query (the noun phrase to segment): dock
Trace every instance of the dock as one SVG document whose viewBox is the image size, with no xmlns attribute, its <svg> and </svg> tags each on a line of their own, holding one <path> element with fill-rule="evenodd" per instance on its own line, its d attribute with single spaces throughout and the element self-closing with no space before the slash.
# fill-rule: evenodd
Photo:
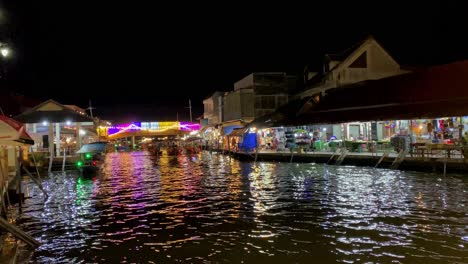
<svg viewBox="0 0 468 264">
<path fill-rule="evenodd" d="M 386 168 L 390 169 L 398 157 L 397 153 L 362 153 L 348 152 L 340 161 L 340 156 L 333 152 L 310 152 L 306 153 L 276 152 L 237 152 L 225 150 L 212 150 L 230 155 L 239 160 L 246 161 L 254 161 L 257 154 L 257 161 L 295 162 L 302 163 L 326 163 L 332 165 L 339 161 L 341 165 L 362 166 L 375 167 L 378 163 L 378 168 Z M 468 173 L 468 159 L 458 158 L 426 157 L 406 156 L 399 162 L 398 169 L 405 170 L 428 172 L 444 172 L 444 166 L 447 173 Z"/>
</svg>

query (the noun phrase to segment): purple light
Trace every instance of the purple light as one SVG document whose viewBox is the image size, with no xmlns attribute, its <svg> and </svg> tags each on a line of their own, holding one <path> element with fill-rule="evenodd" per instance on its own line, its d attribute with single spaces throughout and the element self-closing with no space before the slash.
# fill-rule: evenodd
<svg viewBox="0 0 468 264">
<path fill-rule="evenodd" d="M 180 129 L 183 131 L 189 131 L 200 130 L 200 124 L 196 123 L 184 122 L 180 122 Z"/>
<path fill-rule="evenodd" d="M 108 130 L 108 134 L 110 135 L 118 133 L 125 130 L 130 131 L 142 130 L 141 129 L 141 123 L 139 122 L 135 122 L 133 123 L 125 124 L 121 124 L 114 126 L 109 127 Z"/>
</svg>

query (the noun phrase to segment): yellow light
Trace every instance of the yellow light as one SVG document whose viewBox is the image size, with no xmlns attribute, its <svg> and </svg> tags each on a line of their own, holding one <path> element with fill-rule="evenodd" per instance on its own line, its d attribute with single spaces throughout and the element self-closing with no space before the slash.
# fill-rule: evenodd
<svg viewBox="0 0 468 264">
<path fill-rule="evenodd" d="M 423 129 L 423 126 L 419 126 L 419 129 Z"/>
</svg>

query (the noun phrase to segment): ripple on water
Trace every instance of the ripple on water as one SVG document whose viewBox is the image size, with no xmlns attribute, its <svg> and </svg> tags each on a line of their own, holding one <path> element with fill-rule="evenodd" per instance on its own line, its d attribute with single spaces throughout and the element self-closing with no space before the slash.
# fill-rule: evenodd
<svg viewBox="0 0 468 264">
<path fill-rule="evenodd" d="M 72 173 L 52 175 L 44 180 L 44 185 L 50 196 L 46 202 L 35 186 L 30 186 L 33 198 L 28 200 L 18 223 L 43 244 L 34 254 L 33 263 L 71 263 L 104 262 L 108 263 L 157 262 L 267 262 L 374 263 L 466 263 L 468 240 L 467 177 L 453 175 L 444 178 L 439 175 L 345 166 L 328 166 L 312 164 L 267 163 L 239 162 L 227 156 L 205 153 L 192 157 L 182 155 L 175 157 L 162 156 L 158 160 L 144 152 L 108 154 L 101 175 L 88 179 L 82 178 Z"/>
</svg>

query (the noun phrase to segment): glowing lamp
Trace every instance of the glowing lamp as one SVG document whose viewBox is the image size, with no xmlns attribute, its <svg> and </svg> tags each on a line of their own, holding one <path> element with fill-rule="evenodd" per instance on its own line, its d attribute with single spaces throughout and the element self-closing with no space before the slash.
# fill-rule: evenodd
<svg viewBox="0 0 468 264">
<path fill-rule="evenodd" d="M 82 167 L 83 165 L 83 161 L 78 161 L 76 165 L 78 166 L 76 167 Z"/>
<path fill-rule="evenodd" d="M 1 47 L 0 52 L 3 57 L 8 57 L 10 53 L 10 50 L 7 48 L 2 48 Z"/>
<path fill-rule="evenodd" d="M 86 153 L 85 156 L 86 159 L 91 159 L 92 158 L 92 154 L 90 153 Z"/>
</svg>

